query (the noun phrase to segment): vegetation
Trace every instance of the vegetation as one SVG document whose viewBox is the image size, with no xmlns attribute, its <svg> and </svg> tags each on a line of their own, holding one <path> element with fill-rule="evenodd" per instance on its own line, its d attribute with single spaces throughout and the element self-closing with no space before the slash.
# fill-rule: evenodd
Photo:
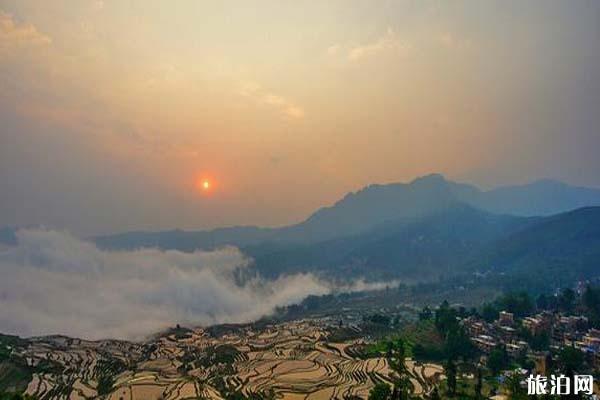
<svg viewBox="0 0 600 400">
<path fill-rule="evenodd" d="M 584 313 L 589 320 L 590 324 L 594 327 L 600 329 L 600 287 L 596 287 L 588 286 L 585 291 L 582 298 L 582 306 Z"/>
<path fill-rule="evenodd" d="M 501 371 L 508 368 L 510 364 L 510 360 L 506 350 L 506 346 L 500 345 L 491 351 L 488 357 L 487 362 L 487 366 L 490 370 L 492 375 L 496 375 Z"/>
<path fill-rule="evenodd" d="M 439 333 L 444 339 L 444 352 L 445 358 L 455 360 L 459 358 L 465 360 L 473 358 L 477 353 L 477 351 L 464 329 L 459 323 L 458 318 L 458 313 L 456 309 L 449 307 L 448 301 L 444 301 L 435 312 L 435 325 Z"/>
<path fill-rule="evenodd" d="M 26 387 L 32 376 L 30 369 L 23 364 L 8 360 L 6 361 L 0 362 L 0 392 L 17 392 L 25 390 Z"/>
<path fill-rule="evenodd" d="M 126 364 L 120 359 L 109 357 L 104 357 L 99 359 L 95 369 L 98 383 L 97 388 L 98 394 L 101 396 L 106 395 L 112 392 L 115 379 L 115 376 L 127 369 Z"/>
<path fill-rule="evenodd" d="M 238 356 L 239 352 L 234 346 L 228 345 L 221 345 L 208 348 L 204 354 L 198 359 L 198 364 L 205 367 L 209 367 L 212 365 L 220 364 L 231 365 L 235 360 L 236 356 Z"/>
<path fill-rule="evenodd" d="M 35 400 L 35 397 L 29 395 L 16 392 L 0 392 L 0 400 Z"/>
<path fill-rule="evenodd" d="M 112 392 L 114 383 L 114 377 L 111 375 L 105 374 L 98 376 L 98 382 L 97 389 L 98 395 L 102 396 L 107 395 Z"/>
<path fill-rule="evenodd" d="M 386 400 L 390 399 L 391 391 L 391 389 L 389 385 L 385 383 L 377 383 L 370 391 L 369 393 L 368 400 Z"/>
<path fill-rule="evenodd" d="M 445 366 L 445 371 L 447 378 L 447 393 L 449 397 L 454 397 L 456 394 L 457 376 L 457 371 L 456 366 L 453 360 L 449 359 Z"/>
</svg>

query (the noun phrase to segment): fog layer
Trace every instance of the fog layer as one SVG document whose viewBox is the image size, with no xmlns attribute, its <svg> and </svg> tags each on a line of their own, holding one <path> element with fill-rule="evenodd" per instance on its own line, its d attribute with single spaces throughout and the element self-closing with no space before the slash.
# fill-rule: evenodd
<svg viewBox="0 0 600 400">
<path fill-rule="evenodd" d="M 191 253 L 150 249 L 122 252 L 109 252 L 100 250 L 93 244 L 61 232 L 45 230 L 21 230 L 18 234 L 18 245 L 0 252 L 0 332 L 29 336 L 51 334 L 63 334 L 94 339 L 105 338 L 140 339 L 174 324 L 203 325 L 227 322 L 247 322 L 270 313 L 278 306 L 297 303 L 309 295 L 327 294 L 334 290 L 352 291 L 379 288 L 382 284 L 368 284 L 360 280 L 346 287 L 336 287 L 309 274 L 299 274 L 282 277 L 276 280 L 251 279 L 243 284 L 237 284 L 236 275 L 251 263 L 237 248 L 230 247 L 208 252 L 198 251 Z"/>
</svg>

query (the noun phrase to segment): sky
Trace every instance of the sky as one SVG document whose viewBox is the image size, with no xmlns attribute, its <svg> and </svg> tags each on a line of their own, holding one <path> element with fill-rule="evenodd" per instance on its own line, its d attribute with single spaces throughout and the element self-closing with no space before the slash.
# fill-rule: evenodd
<svg viewBox="0 0 600 400">
<path fill-rule="evenodd" d="M 201 229 L 230 225 L 276 226 L 300 221 L 316 209 L 368 184 L 405 181 L 433 172 L 486 187 L 551 178 L 578 185 L 600 187 L 600 2 L 589 0 L 557 1 L 400 1 L 220 1 L 0 0 L 0 225 L 42 225 L 84 236 L 131 230 Z"/>
</svg>

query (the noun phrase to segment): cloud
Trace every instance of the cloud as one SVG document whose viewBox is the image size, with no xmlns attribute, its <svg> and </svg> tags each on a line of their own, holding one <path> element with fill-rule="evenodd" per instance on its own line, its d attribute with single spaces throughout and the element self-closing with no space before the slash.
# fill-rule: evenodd
<svg viewBox="0 0 600 400">
<path fill-rule="evenodd" d="M 192 253 L 146 249 L 134 251 L 110 252 L 98 249 L 95 245 L 61 232 L 44 230 L 22 230 L 18 232 L 18 245 L 0 251 L 0 332 L 13 333 L 27 336 L 59 333 L 95 339 L 111 337 L 136 339 L 149 335 L 174 324 L 205 325 L 218 323 L 251 321 L 270 313 L 277 307 L 297 303 L 309 295 L 320 295 L 338 291 L 354 291 L 383 288 L 382 284 L 359 281 L 344 285 L 335 285 L 318 279 L 312 274 L 299 274 L 281 277 L 275 280 L 252 279 L 239 285 L 236 278 L 250 262 L 238 249 L 231 247 L 209 252 L 199 251 Z"/>
<path fill-rule="evenodd" d="M 354 46 L 346 46 L 344 47 L 339 44 L 335 44 L 328 47 L 327 52 L 329 56 L 336 56 L 339 54 L 343 54 L 350 61 L 355 62 L 363 59 L 368 58 L 387 51 L 396 51 L 408 49 L 410 47 L 406 42 L 402 41 L 396 32 L 392 28 L 388 28 L 385 34 L 384 34 L 372 42 Z"/>
<path fill-rule="evenodd" d="M 258 102 L 275 108 L 288 117 L 294 119 L 302 119 L 305 115 L 303 108 L 295 104 L 284 97 L 270 92 L 262 88 L 262 86 L 256 82 L 251 81 L 242 83 L 240 92 L 243 96 L 253 98 Z"/>
<path fill-rule="evenodd" d="M 0 50 L 5 50 L 19 48 L 45 46 L 53 43 L 50 37 L 38 31 L 36 27 L 29 23 L 19 23 L 15 21 L 11 15 L 0 10 Z"/>
</svg>

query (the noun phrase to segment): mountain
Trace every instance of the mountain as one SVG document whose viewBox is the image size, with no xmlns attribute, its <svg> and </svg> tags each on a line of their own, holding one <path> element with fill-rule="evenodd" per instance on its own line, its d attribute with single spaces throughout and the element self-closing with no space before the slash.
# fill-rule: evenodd
<svg viewBox="0 0 600 400">
<path fill-rule="evenodd" d="M 524 185 L 508 186 L 498 188 L 488 191 L 464 191 L 456 194 L 460 200 L 487 211 L 494 213 L 527 216 L 539 215 L 545 216 L 564 212 L 587 206 L 600 205 L 600 189 L 571 186 L 558 181 L 546 179 Z"/>
<path fill-rule="evenodd" d="M 580 209 L 540 219 L 535 223 L 496 242 L 477 257 L 478 263 L 486 265 L 497 271 L 519 275 L 541 277 L 545 280 L 555 279 L 557 283 L 577 279 L 584 279 L 600 276 L 600 207 L 586 207 Z"/>
<path fill-rule="evenodd" d="M 346 196 L 331 207 L 320 209 L 302 223 L 281 228 L 233 227 L 208 231 L 188 232 L 179 230 L 158 232 L 134 232 L 94 238 L 100 248 L 123 249 L 150 247 L 188 251 L 200 248 L 212 248 L 230 244 L 241 247 L 242 251 L 253 258 L 255 270 L 265 276 L 275 277 L 285 273 L 310 272 L 338 277 L 398 278 L 417 280 L 435 279 L 439 276 L 466 272 L 489 271 L 516 276 L 554 279 L 558 286 L 560 280 L 592 277 L 600 271 L 600 207 L 585 207 L 549 216 L 528 217 L 515 215 L 498 214 L 498 208 L 512 204 L 513 212 L 527 214 L 534 208 L 541 212 L 565 208 L 586 202 L 595 203 L 597 190 L 573 187 L 552 181 L 541 181 L 528 185 L 501 188 L 486 192 L 471 186 L 448 181 L 440 175 L 430 175 L 406 184 L 373 185 Z M 15 228 L 0 229 L 0 240 L 9 245 L 15 245 Z M 530 205 L 536 199 L 545 204 Z"/>
<path fill-rule="evenodd" d="M 305 221 L 293 226 L 281 228 L 277 233 L 280 239 L 287 242 L 316 242 L 344 236 L 349 236 L 365 232 L 385 222 L 409 218 L 418 218 L 427 216 L 457 204 L 458 200 L 454 193 L 459 185 L 448 181 L 438 174 L 434 174 L 419 178 L 407 184 L 399 183 L 384 185 L 371 185 L 355 193 L 350 193 L 332 206 L 319 209 Z"/>
<path fill-rule="evenodd" d="M 335 238 L 349 236 L 365 232 L 384 222 L 404 218 L 417 218 L 426 216 L 458 203 L 454 191 L 463 186 L 447 181 L 441 175 L 433 174 L 415 180 L 409 184 L 400 183 L 385 185 L 371 185 L 355 193 L 350 193 L 332 206 L 322 208 L 301 223 L 279 228 L 236 227 L 222 228 L 210 231 L 183 231 L 179 230 L 155 232 L 133 232 L 97 237 L 93 239 L 101 248 L 116 249 L 129 249 L 143 247 L 154 247 L 187 251 L 199 248 L 211 248 L 229 244 L 242 247 L 265 242 L 290 243 L 315 243 Z"/>
<path fill-rule="evenodd" d="M 491 272 L 498 283 L 513 287 L 518 283 L 520 287 L 555 288 L 576 280 L 600 278 L 600 207 L 588 207 L 548 217 L 523 217 L 493 214 L 465 205 L 457 205 L 423 218 L 405 219 L 383 224 L 363 234 L 311 244 L 279 246 L 252 246 L 244 249 L 255 261 L 254 267 L 263 275 L 272 277 L 287 273 L 310 272 L 340 279 L 359 276 L 377 280 L 386 279 L 400 279 L 404 281 L 429 281 L 460 274 L 470 274 L 474 272 Z"/>
<path fill-rule="evenodd" d="M 585 206 L 600 205 L 600 189 L 580 188 L 549 180 L 544 180 L 525 185 L 503 187 L 487 191 L 483 191 L 474 186 L 450 181 L 437 173 L 414 179 L 411 183 L 396 183 L 381 185 L 370 185 L 356 192 L 348 194 L 332 206 L 321 208 L 301 223 L 279 228 L 237 227 L 223 228 L 210 231 L 190 231 L 132 232 L 93 238 L 100 247 L 112 249 L 127 249 L 143 247 L 154 247 L 187 251 L 199 248 L 211 248 L 229 244 L 244 247 L 257 245 L 261 243 L 296 244 L 310 244 L 365 233 L 386 222 L 414 218 L 423 218 L 462 203 L 493 213 L 523 216 L 548 215 L 568 211 Z"/>
<path fill-rule="evenodd" d="M 377 240 L 368 243 L 353 250 L 347 259 L 361 260 L 367 270 L 383 270 L 395 275 L 421 278 L 426 275 L 433 278 L 444 274 L 451 275 L 471 257 L 487 245 L 536 222 L 537 218 L 530 218 L 491 214 L 466 205 L 459 205 L 404 226 L 400 229 Z"/>
<path fill-rule="evenodd" d="M 382 278 L 386 277 L 421 280 L 435 279 L 440 275 L 454 272 L 465 264 L 470 257 L 480 252 L 489 244 L 535 222 L 537 218 L 530 218 L 491 214 L 466 205 L 456 204 L 425 217 L 405 218 L 384 223 L 362 234 L 329 240 L 313 244 L 283 245 L 263 245 L 244 248 L 244 252 L 253 257 L 257 270 L 264 276 L 276 276 L 283 273 L 305 272 L 310 271 L 342 278 L 346 276 L 364 276 Z"/>
</svg>

